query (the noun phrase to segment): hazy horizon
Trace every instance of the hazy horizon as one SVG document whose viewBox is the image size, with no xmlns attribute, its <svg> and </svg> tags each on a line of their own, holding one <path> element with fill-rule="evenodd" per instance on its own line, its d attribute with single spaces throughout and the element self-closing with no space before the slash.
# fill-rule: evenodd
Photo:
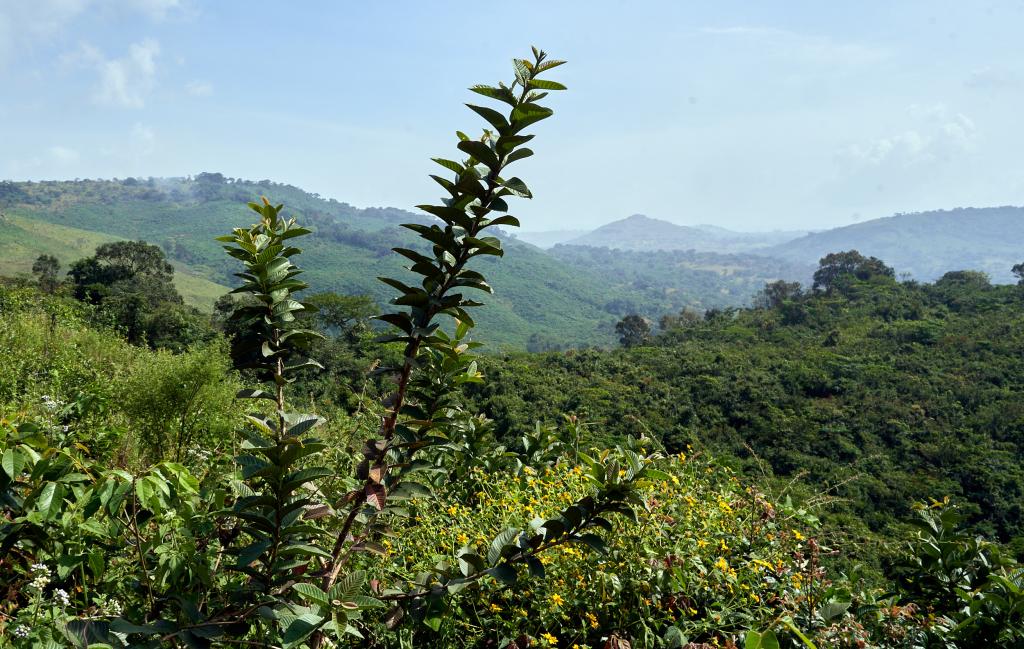
<svg viewBox="0 0 1024 649">
<path fill-rule="evenodd" d="M 0 79 L 7 90 L 0 102 L 0 178 L 14 180 L 183 176 L 208 171 L 255 180 L 267 178 L 356 205 L 410 208 L 437 195 L 429 156 L 455 155 L 453 130 L 475 130 L 481 121 L 461 104 L 480 100 L 465 87 L 506 78 L 509 60 L 535 44 L 570 62 L 555 74 L 570 90 L 551 100 L 557 115 L 537 128 L 536 156 L 518 166 L 537 198 L 514 207 L 526 231 L 587 230 L 637 213 L 683 225 L 707 224 L 745 231 L 824 229 L 904 212 L 1024 204 L 1024 140 L 1014 111 L 1024 97 L 1024 54 L 1017 44 L 1024 4 L 1013 2 L 974 4 L 917 2 L 842 7 L 790 2 L 783 8 L 730 3 L 688 8 L 667 1 L 628 5 L 616 2 L 521 3 L 522 27 L 500 27 L 508 8 L 483 6 L 468 12 L 458 6 L 309 4 L 297 6 L 191 0 L 15 0 L 0 7 Z"/>
</svg>

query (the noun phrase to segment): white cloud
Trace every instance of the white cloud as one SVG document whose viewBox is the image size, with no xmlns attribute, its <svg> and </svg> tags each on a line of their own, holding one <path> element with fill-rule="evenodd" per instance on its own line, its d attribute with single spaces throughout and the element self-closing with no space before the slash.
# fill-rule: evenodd
<svg viewBox="0 0 1024 649">
<path fill-rule="evenodd" d="M 848 41 L 840 41 L 830 37 L 796 32 L 771 27 L 738 25 L 721 27 L 703 27 L 699 31 L 705 35 L 737 39 L 751 44 L 757 48 L 759 54 L 771 54 L 781 58 L 825 65 L 849 65 L 853 66 L 871 64 L 884 60 L 890 56 L 889 50 L 877 45 Z"/>
<path fill-rule="evenodd" d="M 115 18 L 120 14 L 143 14 L 156 23 L 175 16 L 195 16 L 191 0 L 0 0 L 0 70 L 12 62 L 17 52 L 34 48 L 57 39 L 73 25 L 78 18 L 87 13 L 103 12 Z"/>
<path fill-rule="evenodd" d="M 160 52 L 160 45 L 156 40 L 147 39 L 131 45 L 126 56 L 115 59 L 108 59 L 95 47 L 87 43 L 80 44 L 79 50 L 63 57 L 63 63 L 81 66 L 94 69 L 99 77 L 92 99 L 98 104 L 130 108 L 142 108 L 145 104 L 145 98 L 154 87 L 156 71 L 156 59 Z"/>
<path fill-rule="evenodd" d="M 185 85 L 186 92 L 190 95 L 199 97 L 202 96 L 210 96 L 213 92 L 213 87 L 211 83 L 202 81 L 193 81 Z"/>
<path fill-rule="evenodd" d="M 53 161 L 63 165 L 75 163 L 80 159 L 80 155 L 78 151 L 74 149 L 58 145 L 50 147 L 48 152 Z"/>
<path fill-rule="evenodd" d="M 841 148 L 837 153 L 838 160 L 845 165 L 859 167 L 879 167 L 883 166 L 907 168 L 951 160 L 971 148 L 977 130 L 973 120 L 961 113 L 951 113 L 943 104 L 921 105 L 908 106 L 906 113 L 916 125 L 905 131 L 864 142 L 851 144 Z"/>
</svg>

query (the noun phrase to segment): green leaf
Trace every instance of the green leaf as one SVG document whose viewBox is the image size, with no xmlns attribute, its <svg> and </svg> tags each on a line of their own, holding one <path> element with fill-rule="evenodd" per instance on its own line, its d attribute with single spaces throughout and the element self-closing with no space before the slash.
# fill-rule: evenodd
<svg viewBox="0 0 1024 649">
<path fill-rule="evenodd" d="M 817 649 L 816 645 L 804 634 L 799 629 L 790 618 L 786 617 L 781 619 L 782 624 L 788 627 L 804 644 L 809 649 Z M 770 649 L 777 649 L 778 644 L 777 639 L 775 645 Z"/>
<path fill-rule="evenodd" d="M 23 452 L 19 447 L 9 448 L 3 453 L 2 460 L 0 460 L 0 465 L 5 473 L 13 480 L 17 480 L 21 475 L 29 459 L 27 454 Z"/>
<path fill-rule="evenodd" d="M 748 631 L 747 636 L 743 643 L 743 649 L 779 649 L 779 639 L 775 637 L 775 631 L 765 631 L 761 632 L 753 631 Z"/>
<path fill-rule="evenodd" d="M 440 158 L 431 158 L 431 160 L 444 167 L 460 175 L 466 169 L 463 165 L 457 162 L 451 160 Z"/>
<path fill-rule="evenodd" d="M 506 156 L 506 164 L 511 164 L 512 162 L 532 156 L 535 153 L 530 149 L 524 147 L 513 151 Z"/>
<path fill-rule="evenodd" d="M 539 79 L 534 78 L 529 83 L 528 88 L 552 91 L 559 91 L 568 89 L 562 84 L 557 82 Z"/>
<path fill-rule="evenodd" d="M 493 87 L 485 85 L 475 85 L 469 88 L 472 91 L 485 96 L 505 102 L 514 107 L 517 102 L 513 93 L 508 88 Z"/>
<path fill-rule="evenodd" d="M 294 647 L 325 623 L 329 619 L 309 613 L 306 613 L 291 620 L 284 632 L 282 638 L 285 647 Z"/>
<path fill-rule="evenodd" d="M 487 572 L 506 585 L 510 585 L 516 582 L 517 578 L 517 573 L 514 567 L 507 564 L 503 564 L 489 569 Z"/>
<path fill-rule="evenodd" d="M 478 106 L 470 104 L 465 105 L 486 120 L 500 132 L 501 131 L 508 128 L 509 124 L 506 118 L 499 112 L 490 108 Z"/>
<path fill-rule="evenodd" d="M 298 583 L 292 585 L 292 588 L 302 596 L 307 601 L 315 603 L 325 607 L 331 606 L 327 594 L 315 585 L 308 583 Z"/>
<path fill-rule="evenodd" d="M 443 618 L 440 615 L 435 614 L 427 616 L 423 620 L 423 624 L 435 632 L 439 631 L 441 624 Z"/>
<path fill-rule="evenodd" d="M 488 550 L 487 557 L 487 562 L 491 565 L 496 564 L 501 557 L 504 549 L 508 544 L 520 534 L 520 529 L 510 527 L 499 533 L 492 541 Z"/>
<path fill-rule="evenodd" d="M 63 504 L 64 488 L 62 485 L 53 482 L 49 482 L 43 487 L 35 504 L 36 510 L 40 512 L 46 520 L 55 518 L 59 514 Z"/>
<path fill-rule="evenodd" d="M 259 389 L 242 389 L 236 395 L 236 399 L 265 399 L 273 401 L 276 401 L 276 396 L 269 392 Z"/>
<path fill-rule="evenodd" d="M 505 181 L 502 186 L 508 189 L 517 196 L 525 198 L 532 198 L 532 194 L 526 184 L 516 176 Z"/>
<path fill-rule="evenodd" d="M 608 549 L 603 539 L 598 535 L 591 533 L 586 533 L 579 536 L 576 540 L 586 545 L 596 552 L 603 554 L 607 553 Z"/>
<path fill-rule="evenodd" d="M 287 427 L 286 431 L 288 435 L 294 436 L 298 436 L 313 428 L 322 424 L 325 420 L 321 417 L 314 415 L 300 415 L 292 424 Z"/>
<path fill-rule="evenodd" d="M 482 142 L 474 140 L 467 140 L 459 143 L 458 148 L 462 151 L 470 155 L 478 161 L 485 165 L 494 172 L 498 171 L 501 165 L 494 151 L 486 144 Z"/>
<path fill-rule="evenodd" d="M 527 556 L 526 562 L 530 576 L 536 578 L 541 579 L 545 579 L 545 569 L 543 563 L 535 556 Z"/>
<path fill-rule="evenodd" d="M 329 595 L 331 600 L 340 600 L 351 601 L 355 596 L 365 581 L 366 573 L 363 571 L 354 571 L 341 577 L 335 585 L 330 590 Z"/>
</svg>

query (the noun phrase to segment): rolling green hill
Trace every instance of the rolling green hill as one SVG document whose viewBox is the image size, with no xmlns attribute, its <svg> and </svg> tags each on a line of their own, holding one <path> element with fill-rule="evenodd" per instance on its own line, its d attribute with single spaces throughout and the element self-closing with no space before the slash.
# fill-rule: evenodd
<svg viewBox="0 0 1024 649">
<path fill-rule="evenodd" d="M 314 228 L 299 263 L 310 270 L 306 277 L 315 290 L 370 294 L 383 305 L 393 291 L 373 278 L 379 275 L 400 276 L 403 259 L 391 252 L 391 247 L 417 245 L 413 234 L 397 226 L 403 222 L 426 222 L 426 217 L 391 208 L 360 209 L 332 200 L 326 200 L 286 184 L 229 180 L 218 174 L 201 174 L 193 179 L 171 179 L 22 183 L 0 183 L 0 210 L 11 223 L 49 235 L 30 238 L 13 230 L 0 241 L 0 251 L 13 251 L 3 273 L 28 273 L 33 259 L 41 252 L 53 253 L 64 263 L 91 254 L 96 244 L 116 238 L 141 239 L 160 245 L 182 270 L 181 287 L 192 294 L 192 301 L 208 303 L 233 283 L 235 269 L 214 238 L 253 220 L 244 203 L 265 195 Z M 487 259 L 479 264 L 495 290 L 494 296 L 482 296 L 489 308 L 478 311 L 480 336 L 496 346 L 526 347 L 532 335 L 567 346 L 612 344 L 616 316 L 604 309 L 609 289 L 599 279 L 577 272 L 534 247 L 509 238 L 502 263 Z M 206 278 L 206 284 L 189 286 L 189 278 Z"/>
<path fill-rule="evenodd" d="M 811 263 L 833 251 L 855 249 L 863 254 L 877 257 L 894 267 L 897 273 L 908 273 L 919 281 L 933 281 L 949 270 L 978 270 L 988 273 L 993 281 L 1000 283 L 1016 283 L 1009 269 L 1024 259 L 1021 243 L 1024 239 L 1024 207 L 969 208 L 908 214 L 899 214 L 813 234 L 760 251 L 764 254 L 796 262 Z"/>
<path fill-rule="evenodd" d="M 98 245 L 124 238 L 92 230 L 88 230 L 49 222 L 23 215 L 32 213 L 16 208 L 0 217 L 0 275 L 15 276 L 29 273 L 34 260 L 41 254 L 50 254 L 58 257 L 66 268 L 68 262 L 92 255 Z M 208 311 L 217 298 L 229 290 L 226 286 L 207 279 L 202 272 L 176 259 L 173 263 L 176 269 L 174 282 L 177 289 L 187 303 Z"/>
</svg>

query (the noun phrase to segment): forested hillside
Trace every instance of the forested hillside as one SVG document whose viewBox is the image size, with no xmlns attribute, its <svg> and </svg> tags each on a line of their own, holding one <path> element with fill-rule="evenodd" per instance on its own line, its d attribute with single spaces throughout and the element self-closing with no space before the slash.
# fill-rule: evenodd
<svg viewBox="0 0 1024 649">
<path fill-rule="evenodd" d="M 581 273 L 601 278 L 612 291 L 624 295 L 606 303 L 606 310 L 620 316 L 635 313 L 656 321 L 662 316 L 676 313 L 686 308 L 701 312 L 707 309 L 750 306 L 752 298 L 765 284 L 781 279 L 808 283 L 815 265 L 789 262 L 742 253 L 698 252 L 691 250 L 626 250 L 578 245 L 559 244 L 549 250 L 549 254 Z"/>
<path fill-rule="evenodd" d="M 627 349 L 491 357 L 481 361 L 490 381 L 475 390 L 477 404 L 496 420 L 500 437 L 513 438 L 531 420 L 555 421 L 566 411 L 594 423 L 593 435 L 604 442 L 640 434 L 655 435 L 672 451 L 704 446 L 735 459 L 752 477 L 767 472 L 784 480 L 799 478 L 815 490 L 839 499 L 830 512 L 854 514 L 856 518 L 841 518 L 850 527 L 859 519 L 872 529 L 888 533 L 915 499 L 951 497 L 966 502 L 979 528 L 1015 545 L 1018 554 L 1024 551 L 1024 377 L 1024 286 L 991 286 L 979 272 L 951 272 L 933 284 L 901 283 L 888 276 L 876 276 L 809 293 L 769 291 L 764 308 L 716 311 L 702 318 L 688 317 L 666 320 L 667 329 Z"/>
<path fill-rule="evenodd" d="M 865 254 L 883 259 L 894 268 L 898 274 L 907 273 L 919 281 L 933 281 L 951 269 L 977 270 L 988 273 L 993 281 L 1000 283 L 1017 282 L 1010 270 L 1014 264 L 1020 263 L 1020 243 L 1024 238 L 1024 207 L 1005 206 L 985 208 L 968 208 L 895 215 L 816 233 L 759 251 L 763 254 L 795 262 L 810 263 L 831 252 L 856 249 Z"/>
<path fill-rule="evenodd" d="M 201 174 L 193 179 L 170 179 L 0 184 L 0 212 L 23 223 L 39 221 L 89 232 L 101 239 L 120 238 L 141 239 L 159 246 L 190 275 L 202 277 L 225 286 L 234 286 L 233 270 L 213 238 L 233 225 L 243 212 L 244 201 L 269 192 L 287 205 L 291 213 L 302 216 L 315 231 L 307 250 L 313 280 L 325 290 L 370 295 L 383 304 L 387 299 L 387 288 L 374 278 L 402 273 L 402 259 L 390 253 L 392 247 L 410 245 L 414 238 L 397 224 L 429 222 L 430 217 L 390 208 L 360 209 L 304 192 L 297 188 L 268 181 L 252 182 L 224 178 L 221 174 Z M 534 335 L 559 346 L 610 344 L 615 316 L 603 308 L 610 298 L 607 287 L 595 277 L 578 274 L 533 247 L 510 239 L 504 263 L 483 262 L 492 269 L 496 295 L 487 298 L 491 308 L 481 315 L 480 329 L 492 344 L 524 348 Z M 77 252 L 41 242 L 31 250 L 55 255 L 67 265 Z M 0 252 L 26 243 L 11 233 L 0 238 Z M 34 255 L 22 254 L 24 265 L 17 270 L 27 275 Z"/>
</svg>

